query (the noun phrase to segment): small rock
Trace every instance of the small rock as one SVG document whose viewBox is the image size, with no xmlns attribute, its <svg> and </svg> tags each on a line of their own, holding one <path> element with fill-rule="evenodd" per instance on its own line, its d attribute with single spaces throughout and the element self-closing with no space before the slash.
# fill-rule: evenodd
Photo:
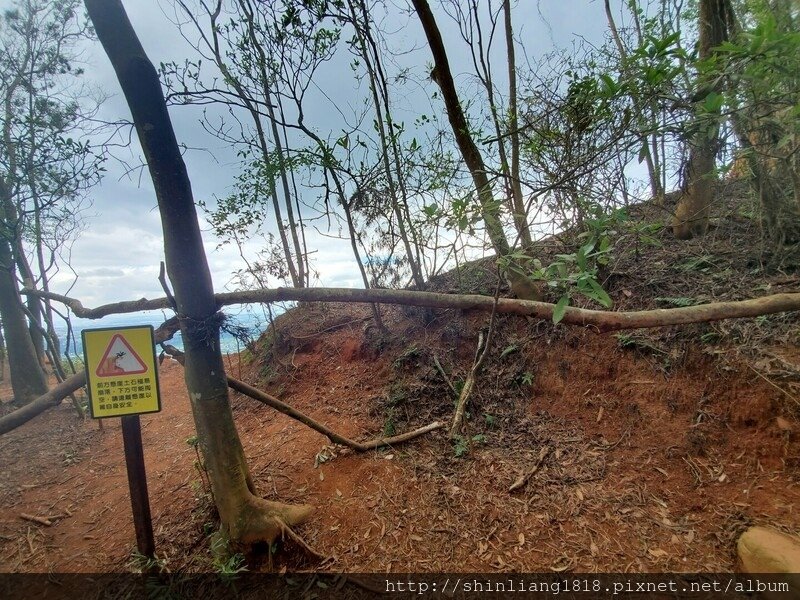
<svg viewBox="0 0 800 600">
<path fill-rule="evenodd" d="M 782 597 L 800 597 L 800 551 L 800 539 L 766 527 L 751 527 L 740 536 L 737 545 L 738 554 L 744 573 L 784 573 L 789 574 L 786 579 L 790 589 L 788 594 L 778 594 Z"/>
</svg>

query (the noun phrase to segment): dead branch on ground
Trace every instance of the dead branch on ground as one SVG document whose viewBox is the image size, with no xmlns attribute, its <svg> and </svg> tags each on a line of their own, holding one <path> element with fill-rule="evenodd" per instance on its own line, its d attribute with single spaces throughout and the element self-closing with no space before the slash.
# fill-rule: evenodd
<svg viewBox="0 0 800 600">
<path fill-rule="evenodd" d="M 485 341 L 483 331 L 480 332 L 473 365 L 467 377 L 459 395 L 452 424 L 449 433 L 451 438 L 455 438 L 460 433 L 465 409 L 470 396 L 474 388 L 477 377 L 489 351 L 492 339 L 496 317 L 500 283 L 498 282 L 494 297 L 494 306 L 491 315 Z"/>
<path fill-rule="evenodd" d="M 230 388 L 264 404 L 302 423 L 327 437 L 331 442 L 348 447 L 358 452 L 363 452 L 385 446 L 396 445 L 414 439 L 444 426 L 445 424 L 437 421 L 423 427 L 395 436 L 378 438 L 365 442 L 357 442 L 338 434 L 312 418 L 275 397 L 228 375 L 227 380 Z M 161 345 L 165 352 L 183 364 L 184 353 L 170 345 Z"/>
<path fill-rule="evenodd" d="M 532 476 L 538 472 L 546 458 L 548 457 L 552 450 L 550 446 L 546 446 L 541 449 L 536 461 L 532 467 L 525 473 L 524 473 L 509 487 L 508 492 L 512 492 L 525 486 Z"/>
</svg>

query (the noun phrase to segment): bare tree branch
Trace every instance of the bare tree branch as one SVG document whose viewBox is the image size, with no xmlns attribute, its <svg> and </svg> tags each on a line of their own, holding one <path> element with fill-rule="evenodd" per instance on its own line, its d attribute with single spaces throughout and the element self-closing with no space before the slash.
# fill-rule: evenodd
<svg viewBox="0 0 800 600">
<path fill-rule="evenodd" d="M 689 324 L 739 318 L 750 318 L 770 314 L 800 310 L 800 293 L 784 293 L 746 300 L 711 303 L 697 306 L 624 312 L 603 311 L 573 307 L 567 307 L 562 323 L 590 328 L 598 333 L 613 331 Z M 318 288 L 262 288 L 214 295 L 218 306 L 246 303 L 267 303 L 293 301 L 312 302 L 377 303 L 491 312 L 495 304 L 494 297 L 474 294 L 452 294 L 384 289 Z M 58 294 L 25 288 L 21 292 L 65 303 L 79 318 L 98 319 L 108 315 L 169 308 L 168 298 L 144 299 L 107 304 L 94 308 L 87 308 L 78 300 Z M 543 302 L 501 298 L 497 302 L 497 313 L 551 319 L 556 305 Z"/>
</svg>

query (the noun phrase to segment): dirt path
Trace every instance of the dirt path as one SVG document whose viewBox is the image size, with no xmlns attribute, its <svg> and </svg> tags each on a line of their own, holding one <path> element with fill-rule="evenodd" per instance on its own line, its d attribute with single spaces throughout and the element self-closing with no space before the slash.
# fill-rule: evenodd
<svg viewBox="0 0 800 600">
<path fill-rule="evenodd" d="M 80 422 L 67 402 L 0 439 L 0 567 L 3 571 L 86 572 L 122 569 L 135 543 L 119 419 L 106 420 L 102 431 L 95 421 Z M 141 416 L 146 465 L 155 532 L 161 532 L 174 504 L 194 502 L 189 488 L 195 452 L 184 441 L 194 433 L 181 367 L 171 362 L 161 367 L 162 413 Z M 51 518 L 53 525 L 48 527 L 24 520 L 19 515 L 24 514 Z"/>
</svg>

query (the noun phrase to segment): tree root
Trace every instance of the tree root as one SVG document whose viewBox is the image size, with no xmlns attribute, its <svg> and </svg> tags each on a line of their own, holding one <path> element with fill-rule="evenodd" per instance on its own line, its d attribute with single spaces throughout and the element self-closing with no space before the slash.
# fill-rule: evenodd
<svg viewBox="0 0 800 600">
<path fill-rule="evenodd" d="M 287 537 L 292 541 L 299 546 L 308 554 L 321 561 L 326 561 L 329 557 L 325 556 L 314 549 L 299 535 L 295 532 L 287 525 L 283 521 L 276 517 L 282 528 L 281 537 Z"/>
<path fill-rule="evenodd" d="M 257 543 L 266 543 L 271 545 L 277 540 L 287 535 L 295 541 L 291 527 L 307 521 L 315 510 L 311 505 L 290 505 L 263 499 L 249 494 L 240 515 L 234 522 L 226 533 L 229 539 L 239 544 L 250 545 Z"/>
</svg>

